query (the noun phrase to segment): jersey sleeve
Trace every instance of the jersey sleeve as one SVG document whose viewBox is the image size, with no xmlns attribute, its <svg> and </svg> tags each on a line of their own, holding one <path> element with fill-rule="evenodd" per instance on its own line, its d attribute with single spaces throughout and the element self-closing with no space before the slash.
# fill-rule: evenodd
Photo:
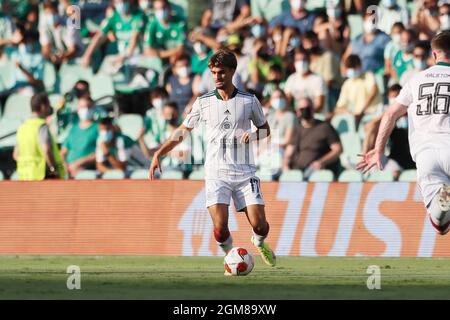
<svg viewBox="0 0 450 320">
<path fill-rule="evenodd" d="M 199 122 L 201 118 L 201 113 L 200 100 L 201 99 L 197 98 L 193 105 L 193 106 L 191 110 L 183 122 L 183 125 L 188 128 L 194 128 Z"/>
<path fill-rule="evenodd" d="M 413 100 L 413 97 L 410 86 L 409 84 L 406 84 L 401 90 L 399 94 L 395 99 L 396 102 L 408 107 L 412 104 Z"/>
<path fill-rule="evenodd" d="M 251 119 L 253 123 L 256 127 L 260 127 L 266 123 L 266 119 L 263 112 L 262 107 L 260 103 L 256 97 L 253 97 Z"/>
</svg>

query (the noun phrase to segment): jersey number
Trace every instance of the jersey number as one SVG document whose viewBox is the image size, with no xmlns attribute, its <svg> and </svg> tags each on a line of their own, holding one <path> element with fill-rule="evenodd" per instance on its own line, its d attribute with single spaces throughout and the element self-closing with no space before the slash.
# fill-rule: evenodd
<svg viewBox="0 0 450 320">
<path fill-rule="evenodd" d="M 423 101 L 417 105 L 417 115 L 422 116 L 420 115 L 441 114 L 446 114 L 449 112 L 450 100 L 450 83 L 437 83 L 434 89 L 434 93 L 431 93 L 433 89 L 427 91 L 430 93 L 424 93 L 424 89 L 433 88 L 435 84 L 433 83 L 426 83 L 419 86 L 418 99 L 421 100 L 426 100 L 426 104 L 425 109 Z"/>
</svg>

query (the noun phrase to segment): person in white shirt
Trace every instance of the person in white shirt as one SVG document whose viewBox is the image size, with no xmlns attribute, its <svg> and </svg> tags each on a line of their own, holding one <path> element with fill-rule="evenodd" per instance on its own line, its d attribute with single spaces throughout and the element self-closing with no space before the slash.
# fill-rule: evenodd
<svg viewBox="0 0 450 320">
<path fill-rule="evenodd" d="M 409 140 L 411 155 L 417 166 L 417 177 L 424 203 L 427 209 L 431 223 L 439 234 L 446 234 L 450 229 L 450 88 L 450 31 L 443 31 L 435 36 L 431 42 L 432 54 L 437 64 L 415 75 L 402 89 L 395 101 L 383 115 L 376 141 L 375 148 L 362 155 L 362 159 L 357 168 L 366 172 L 375 166 L 383 170 L 382 160 L 386 143 L 392 131 L 397 119 L 408 113 Z"/>
<path fill-rule="evenodd" d="M 233 246 L 228 226 L 229 205 L 232 197 L 238 212 L 245 212 L 253 229 L 252 243 L 256 246 L 264 262 L 272 267 L 277 263 L 273 252 L 265 241 L 269 231 L 269 225 L 266 219 L 263 196 L 261 191 L 259 178 L 255 176 L 256 170 L 252 147 L 255 141 L 264 139 L 270 135 L 270 128 L 266 120 L 260 103 L 255 96 L 238 90 L 233 84 L 232 79 L 237 66 L 237 59 L 233 52 L 226 49 L 221 49 L 211 56 L 208 65 L 216 85 L 216 89 L 196 99 L 190 112 L 185 119 L 182 125 L 176 129 L 170 139 L 163 144 L 154 155 L 149 170 L 151 179 L 155 178 L 155 169 L 161 170 L 160 158 L 181 143 L 191 130 L 202 122 L 206 129 L 207 142 L 205 167 L 206 205 L 213 221 L 214 231 L 214 237 L 220 246 L 226 254 Z M 257 131 L 251 132 L 252 124 L 256 127 Z"/>
</svg>

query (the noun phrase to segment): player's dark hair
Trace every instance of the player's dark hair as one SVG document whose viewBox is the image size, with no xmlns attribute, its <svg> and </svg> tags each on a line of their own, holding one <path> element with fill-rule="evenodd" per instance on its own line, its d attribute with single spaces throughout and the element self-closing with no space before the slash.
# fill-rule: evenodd
<svg viewBox="0 0 450 320">
<path fill-rule="evenodd" d="M 31 99 L 31 108 L 32 112 L 40 112 L 41 106 L 43 104 L 49 104 L 49 100 L 47 94 L 44 92 L 41 92 L 34 94 Z"/>
<path fill-rule="evenodd" d="M 361 60 L 359 56 L 355 54 L 350 54 L 345 61 L 345 67 L 349 68 L 353 68 L 360 67 L 361 65 Z"/>
<path fill-rule="evenodd" d="M 210 69 L 214 67 L 223 67 L 235 70 L 237 67 L 237 60 L 235 54 L 231 51 L 227 49 L 220 49 L 212 55 L 208 62 L 208 66 Z"/>
<path fill-rule="evenodd" d="M 444 57 L 450 58 L 450 30 L 446 30 L 439 33 L 432 38 L 431 43 L 431 47 L 433 51 L 440 51 L 446 56 Z"/>
</svg>

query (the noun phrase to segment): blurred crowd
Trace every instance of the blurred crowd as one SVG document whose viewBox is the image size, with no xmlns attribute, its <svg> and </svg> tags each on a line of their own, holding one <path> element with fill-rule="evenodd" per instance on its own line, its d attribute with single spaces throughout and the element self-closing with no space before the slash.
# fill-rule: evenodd
<svg viewBox="0 0 450 320">
<path fill-rule="evenodd" d="M 13 147 L 19 176 L 37 177 L 37 166 L 21 175 L 24 165 L 38 161 L 35 155 L 24 156 L 28 137 L 34 132 L 40 138 L 30 144 L 39 144 L 49 152 L 40 156 L 46 163 L 45 177 L 74 177 L 86 170 L 95 170 L 98 177 L 112 170 L 128 176 L 132 171 L 147 167 L 155 150 L 183 120 L 197 97 L 214 89 L 214 82 L 207 66 L 208 59 L 218 48 L 227 48 L 237 54 L 238 64 L 233 81 L 238 89 L 250 92 L 260 100 L 272 131 L 269 145 L 257 151 L 258 172 L 275 179 L 288 170 L 301 170 L 307 179 L 316 170 L 331 170 L 335 179 L 345 170 L 353 170 L 358 160 L 356 155 L 373 148 L 382 113 L 412 76 L 434 63 L 430 50 L 430 40 L 437 33 L 450 29 L 450 0 L 204 0 L 204 7 L 192 8 L 194 1 L 138 0 L 19 1 L 3 0 L 0 5 L 0 148 Z M 194 171 L 200 170 L 204 156 L 205 138 L 202 129 L 193 131 L 189 141 L 178 146 L 163 161 L 163 171 L 179 171 L 185 179 Z M 396 180 L 402 171 L 416 168 L 410 156 L 407 139 L 407 119 L 398 120 L 386 152 L 385 167 Z M 19 127 L 31 119 L 44 119 L 44 123 L 33 121 L 23 130 Z M 200 17 L 194 24 L 189 16 L 197 10 Z M 22 109 L 24 116 L 13 116 Z"/>
</svg>

